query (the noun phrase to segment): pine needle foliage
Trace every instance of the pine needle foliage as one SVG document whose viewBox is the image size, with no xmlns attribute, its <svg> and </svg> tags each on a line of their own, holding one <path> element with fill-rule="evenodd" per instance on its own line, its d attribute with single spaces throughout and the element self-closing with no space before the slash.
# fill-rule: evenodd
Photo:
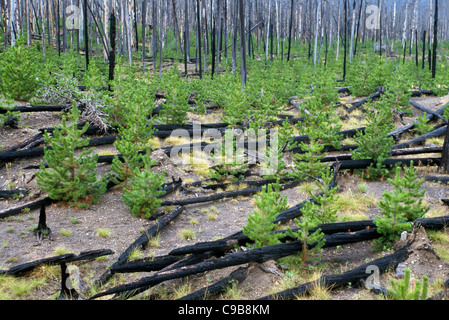
<svg viewBox="0 0 449 320">
<path fill-rule="evenodd" d="M 412 231 L 412 222 L 417 219 L 422 218 L 431 207 L 425 206 L 422 201 L 425 191 L 420 189 L 424 181 L 417 178 L 417 170 L 413 168 L 413 162 L 410 167 L 404 169 L 404 176 L 401 178 L 401 168 L 396 166 L 396 174 L 394 179 L 388 179 L 391 184 L 394 188 L 393 191 L 385 191 L 382 195 L 383 199 L 377 204 L 382 211 L 383 217 L 378 216 L 374 221 L 378 231 L 382 236 L 374 242 L 374 246 L 379 249 L 387 248 L 391 248 L 395 242 L 400 238 L 400 234 L 404 231 Z"/>
<path fill-rule="evenodd" d="M 74 106 L 67 116 L 62 116 L 62 124 L 55 129 L 52 136 L 46 132 L 44 139 L 49 146 L 45 148 L 44 159 L 48 166 L 46 169 L 43 160 L 41 163 L 40 171 L 37 175 L 37 182 L 43 192 L 47 192 L 51 199 L 67 202 L 70 206 L 87 207 L 94 203 L 98 202 L 99 198 L 106 190 L 106 180 L 97 177 L 96 167 L 98 159 L 98 155 L 91 156 L 93 149 L 86 149 L 89 143 L 89 138 L 83 139 L 82 136 L 87 130 L 89 123 L 86 123 L 82 129 L 78 129 L 78 122 L 80 111 Z M 81 149 L 80 155 L 75 156 L 75 149 Z"/>
<path fill-rule="evenodd" d="M 415 288 L 411 291 L 410 284 L 410 275 L 411 271 L 410 268 L 406 268 L 404 274 L 404 279 L 396 281 L 393 279 L 389 279 L 392 286 L 388 291 L 391 297 L 395 300 L 426 300 L 428 291 L 428 278 L 425 274 L 422 279 L 422 282 L 418 280 L 415 283 Z"/>
<path fill-rule="evenodd" d="M 249 215 L 247 224 L 243 228 L 243 233 L 254 241 L 254 246 L 259 247 L 276 244 L 280 243 L 280 238 L 284 235 L 277 233 L 273 233 L 277 225 L 273 222 L 280 212 L 284 211 L 288 208 L 287 197 L 280 194 L 281 185 L 278 178 L 276 183 L 265 186 L 260 193 L 254 197 L 257 209 L 253 210 L 253 215 Z"/>
</svg>

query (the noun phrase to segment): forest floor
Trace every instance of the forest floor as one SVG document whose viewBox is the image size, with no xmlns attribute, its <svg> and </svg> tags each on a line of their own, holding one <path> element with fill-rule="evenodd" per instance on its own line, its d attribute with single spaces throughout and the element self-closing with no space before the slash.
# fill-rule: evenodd
<svg viewBox="0 0 449 320">
<path fill-rule="evenodd" d="M 53 234 L 53 241 L 47 238 L 39 243 L 31 229 L 37 226 L 39 210 L 34 210 L 0 220 L 0 269 L 6 270 L 14 266 L 63 253 L 76 253 L 99 249 L 111 249 L 115 254 L 91 261 L 74 263 L 79 268 L 83 286 L 88 287 L 115 262 L 122 252 L 141 235 L 142 229 L 147 229 L 155 222 L 133 217 L 121 199 L 121 189 L 114 188 L 101 197 L 99 203 L 87 209 L 79 209 L 57 204 L 47 207 L 47 223 Z M 269 261 L 261 265 L 253 264 L 249 267 L 246 280 L 238 285 L 236 292 L 218 296 L 213 299 L 253 300 L 317 278 L 321 275 L 341 273 L 390 253 L 375 251 L 370 241 L 324 249 L 315 255 L 319 259 L 310 263 L 300 276 L 294 276 L 285 269 L 281 261 Z M 241 230 L 256 207 L 251 196 L 216 201 L 186 206 L 186 210 L 159 234 L 158 241 L 151 242 L 139 258 L 165 255 L 173 249 L 198 242 L 210 241 L 225 237 Z M 387 181 L 364 181 L 360 175 L 343 172 L 338 176 L 339 193 L 343 204 L 341 218 L 356 220 L 374 219 L 381 211 L 376 205 L 384 191 L 392 188 Z M 416 251 L 405 263 L 411 270 L 414 279 L 420 279 L 424 275 L 429 276 L 430 295 L 441 290 L 441 283 L 449 278 L 449 243 L 435 242 L 431 235 L 422 234 L 423 241 L 431 243 L 440 257 L 433 252 L 424 250 Z M 14 200 L 0 201 L 0 211 L 33 201 L 43 197 L 36 183 L 35 174 L 37 170 L 23 168 L 29 165 L 39 165 L 40 157 L 13 162 L 0 169 L 0 190 L 8 187 L 28 189 L 26 197 Z M 38 129 L 52 127 L 60 123 L 61 113 L 25 113 L 21 115 L 20 129 L 0 128 L 1 145 L 6 149 L 38 133 Z M 54 299 L 60 291 L 60 267 L 41 267 L 29 275 L 28 279 L 45 277 L 45 281 L 24 296 L 10 295 L 11 299 L 41 300 Z M 165 283 L 168 294 L 161 299 L 173 299 L 212 283 L 230 274 L 237 266 L 205 273 L 185 279 Z M 426 191 L 424 200 L 431 208 L 427 217 L 447 216 L 449 210 L 439 199 L 449 198 L 449 185 L 425 182 L 423 187 Z M 167 177 L 182 178 L 185 182 L 205 179 L 196 172 L 176 165 L 165 154 L 155 150 L 152 157 L 158 161 L 155 170 L 165 171 Z M 365 289 L 350 286 L 312 296 L 306 299 L 341 300 L 377 300 L 379 296 Z M 308 199 L 307 188 L 302 185 L 282 191 L 291 206 Z M 123 283 L 135 281 L 146 275 L 138 273 L 116 275 L 101 290 Z M 168 200 L 207 195 L 207 191 L 200 187 L 167 195 L 163 200 Z M 435 111 L 449 100 L 448 96 L 439 98 L 431 97 L 415 98 L 424 106 Z M 418 167 L 420 177 L 437 174 L 435 166 Z M 114 146 L 94 147 L 94 152 L 104 155 L 115 154 Z M 388 288 L 390 278 L 394 278 L 395 270 L 381 276 L 381 284 Z M 195 233 L 192 239 L 186 240 L 181 235 L 183 230 L 191 230 Z M 352 118 L 346 124 L 350 129 L 364 126 Z M 99 174 L 109 173 L 109 165 L 100 164 L 98 168 Z M 411 122 L 421 113 L 417 110 L 413 117 L 404 118 L 405 123 Z M 98 231 L 102 229 L 109 230 L 109 235 L 101 236 Z M 360 191 L 360 182 L 366 182 L 366 189 Z M 91 293 L 86 292 L 82 296 L 87 299 Z M 160 145 L 165 146 L 168 142 L 160 140 Z M 444 230 L 445 235 L 449 237 L 449 230 Z M 344 102 L 350 104 L 348 96 Z M 293 223 L 286 224 L 293 227 Z"/>
</svg>

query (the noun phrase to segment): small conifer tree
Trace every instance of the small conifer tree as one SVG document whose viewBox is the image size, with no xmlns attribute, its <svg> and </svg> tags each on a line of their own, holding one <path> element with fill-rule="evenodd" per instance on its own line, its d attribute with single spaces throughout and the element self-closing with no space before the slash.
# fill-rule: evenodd
<svg viewBox="0 0 449 320">
<path fill-rule="evenodd" d="M 413 161 L 409 168 L 405 168 L 403 177 L 401 178 L 401 167 L 396 167 L 396 175 L 394 179 L 389 179 L 389 182 L 394 186 L 394 191 L 385 191 L 382 196 L 384 198 L 377 204 L 383 213 L 382 217 L 377 217 L 374 221 L 378 231 L 382 236 L 374 242 L 376 248 L 381 249 L 390 247 L 400 238 L 400 234 L 404 231 L 411 231 L 412 227 L 411 222 L 417 219 L 422 218 L 430 208 L 421 202 L 426 190 L 420 190 L 424 181 L 417 178 L 417 170 L 413 168 Z"/>
<path fill-rule="evenodd" d="M 339 187 L 331 187 L 331 183 L 333 178 L 330 167 L 329 167 L 321 173 L 321 180 L 315 180 L 320 192 L 316 195 L 310 193 L 312 200 L 305 202 L 303 207 L 301 210 L 301 217 L 294 220 L 299 228 L 295 233 L 290 228 L 288 234 L 303 243 L 301 262 L 304 263 L 309 259 L 310 251 L 309 246 L 313 245 L 312 251 L 319 251 L 323 246 L 325 244 L 324 235 L 318 226 L 323 223 L 334 222 L 336 219 L 336 214 L 339 208 L 334 205 L 337 198 L 335 195 Z"/>
<path fill-rule="evenodd" d="M 375 163 L 370 165 L 365 176 L 367 178 L 376 180 L 388 175 L 389 171 L 384 167 L 383 162 L 388 159 L 389 153 L 394 143 L 393 137 L 387 135 L 394 129 L 393 119 L 393 115 L 388 103 L 388 100 L 381 98 L 381 100 L 375 103 L 374 108 L 366 114 L 366 118 L 367 124 L 364 132 L 358 131 L 354 140 L 358 146 L 358 149 L 352 152 L 352 156 L 353 160 L 370 159 Z"/>
<path fill-rule="evenodd" d="M 273 222 L 280 213 L 288 208 L 286 196 L 282 196 L 280 192 L 281 185 L 278 178 L 276 183 L 265 186 L 260 194 L 254 197 L 257 209 L 253 211 L 254 214 L 249 216 L 247 224 L 243 228 L 243 233 L 254 241 L 254 246 L 259 247 L 281 243 L 279 240 L 282 236 L 282 234 L 274 233 L 273 232 L 277 225 Z"/>
<path fill-rule="evenodd" d="M 37 182 L 43 192 L 48 193 L 51 199 L 67 202 L 70 206 L 88 207 L 93 203 L 97 203 L 100 197 L 106 190 L 106 180 L 97 177 L 96 167 L 98 159 L 98 155 L 91 156 L 93 149 L 86 149 L 89 143 L 89 138 L 83 139 L 82 136 L 86 131 L 89 125 L 87 122 L 82 129 L 78 129 L 78 121 L 80 112 L 76 106 L 74 105 L 67 117 L 63 116 L 61 125 L 55 129 L 51 137 L 46 131 L 44 139 L 50 146 L 45 148 L 45 152 L 44 159 L 48 166 L 46 169 L 43 160 L 41 163 L 41 170 L 37 175 Z M 75 150 L 81 148 L 81 153 L 76 157 Z"/>
<path fill-rule="evenodd" d="M 136 166 L 132 168 L 131 176 L 125 186 L 122 195 L 122 199 L 127 207 L 128 206 L 134 216 L 147 219 L 154 215 L 156 209 L 160 206 L 161 202 L 160 196 L 164 196 L 165 192 L 160 189 L 165 180 L 165 175 L 151 171 L 151 167 L 154 166 L 156 161 L 150 159 L 150 155 L 147 153 L 139 157 L 143 165 L 142 168 Z"/>
</svg>

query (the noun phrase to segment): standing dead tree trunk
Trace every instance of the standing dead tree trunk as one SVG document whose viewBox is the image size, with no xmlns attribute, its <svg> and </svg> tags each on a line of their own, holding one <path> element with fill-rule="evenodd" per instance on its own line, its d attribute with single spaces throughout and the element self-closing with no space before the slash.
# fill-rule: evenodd
<svg viewBox="0 0 449 320">
<path fill-rule="evenodd" d="M 290 17 L 289 33 L 288 46 L 288 52 L 287 61 L 289 61 L 290 60 L 291 48 L 292 35 L 293 25 L 293 18 L 294 6 L 294 2 L 295 1 L 291 0 Z"/>
<path fill-rule="evenodd" d="M 437 37 L 438 31 L 438 0 L 435 0 L 434 22 L 434 30 L 433 28 L 434 33 L 433 48 L 432 67 L 432 78 L 435 78 L 436 74 L 437 53 L 438 35 Z"/>
<path fill-rule="evenodd" d="M 347 1 L 349 0 L 343 0 L 344 2 L 344 53 L 343 72 L 343 81 L 345 81 L 346 77 L 346 71 L 347 53 L 347 12 L 348 6 Z"/>
<path fill-rule="evenodd" d="M 114 8 L 111 8 L 110 16 L 109 18 L 110 36 L 109 34 L 110 41 L 109 62 L 109 85 L 108 87 L 110 92 L 111 90 L 111 83 L 114 79 L 115 60 L 116 48 L 116 20 L 115 15 Z"/>
<path fill-rule="evenodd" d="M 197 41 L 198 49 L 197 47 L 198 53 L 198 58 L 199 72 L 199 76 L 201 80 L 202 78 L 202 61 L 201 42 L 201 21 L 200 4 L 200 0 L 196 0 L 197 14 Z"/>
<path fill-rule="evenodd" d="M 146 0 L 143 0 L 142 3 L 142 13 L 141 11 L 142 19 L 142 64 L 143 72 L 145 75 L 145 62 L 146 42 L 146 12 L 147 14 Z"/>
<path fill-rule="evenodd" d="M 84 0 L 83 4 L 83 8 L 84 28 L 84 34 L 85 52 L 86 66 L 86 70 L 88 70 L 89 64 L 89 56 L 88 31 L 88 21 L 87 0 Z"/>
<path fill-rule="evenodd" d="M 245 30 L 245 15 L 244 0 L 239 0 L 239 6 L 240 28 L 240 47 L 241 61 L 241 65 L 240 69 L 241 75 L 242 89 L 244 89 L 246 85 L 247 77 L 247 67 L 246 58 L 247 60 L 246 51 Z"/>
</svg>

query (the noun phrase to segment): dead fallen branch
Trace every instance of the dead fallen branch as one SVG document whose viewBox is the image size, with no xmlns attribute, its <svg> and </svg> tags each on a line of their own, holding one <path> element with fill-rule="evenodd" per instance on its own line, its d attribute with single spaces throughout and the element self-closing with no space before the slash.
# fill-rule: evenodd
<svg viewBox="0 0 449 320">
<path fill-rule="evenodd" d="M 101 250 L 95 250 L 91 251 L 83 252 L 78 255 L 72 254 L 66 254 L 54 257 L 46 258 L 23 264 L 12 267 L 8 270 L 4 271 L 0 271 L 0 275 L 1 274 L 9 275 L 18 277 L 23 275 L 33 270 L 37 267 L 43 265 L 52 265 L 59 264 L 65 262 L 65 263 L 81 261 L 86 260 L 91 260 L 102 256 L 114 254 L 111 250 L 107 249 L 103 249 Z"/>
<path fill-rule="evenodd" d="M 434 166 L 434 165 L 438 166 L 441 162 L 441 158 L 408 158 L 406 159 L 393 158 L 385 160 L 382 164 L 388 167 L 393 167 L 398 164 L 404 166 L 410 166 L 411 162 L 416 166 Z M 346 170 L 365 169 L 372 165 L 376 164 L 376 162 L 372 160 L 344 160 L 339 162 L 341 166 L 339 170 Z"/>
<path fill-rule="evenodd" d="M 140 248 L 144 248 L 148 243 L 152 237 L 156 235 L 159 232 L 171 222 L 175 220 L 185 209 L 183 206 L 179 207 L 171 213 L 162 217 L 151 227 L 147 230 L 126 249 L 119 257 L 117 261 L 113 264 L 111 268 L 104 272 L 96 282 L 96 284 L 101 286 L 103 284 L 113 275 L 112 269 L 126 262 L 133 250 Z"/>
<path fill-rule="evenodd" d="M 8 109 L 0 108 L 0 114 L 3 114 L 9 111 L 14 112 L 28 113 L 35 112 L 59 112 L 63 111 L 68 108 L 66 107 L 68 106 L 48 105 L 35 105 L 31 106 L 17 106 L 11 109 Z"/>
<path fill-rule="evenodd" d="M 28 190 L 27 189 L 19 188 L 20 189 L 6 190 L 0 190 L 0 199 L 9 199 L 17 197 L 25 196 L 28 192 Z"/>
<path fill-rule="evenodd" d="M 232 272 L 229 276 L 226 277 L 211 285 L 185 296 L 177 300 L 186 300 L 191 301 L 204 299 L 206 296 L 209 297 L 224 292 L 228 286 L 232 283 L 240 283 L 244 281 L 247 277 L 247 268 L 241 267 Z"/>
<path fill-rule="evenodd" d="M 214 259 L 208 259 L 196 264 L 159 272 L 149 277 L 145 277 L 138 281 L 120 286 L 107 290 L 92 297 L 91 299 L 95 299 L 112 294 L 122 294 L 120 298 L 129 298 L 144 291 L 153 286 L 166 281 L 180 278 L 208 271 L 255 262 L 261 263 L 270 260 L 277 260 L 283 257 L 299 253 L 302 249 L 302 244 L 299 240 L 275 245 L 267 246 L 234 253 L 228 254 L 223 257 Z M 335 234 L 324 237 L 328 247 L 329 246 L 341 245 L 355 242 L 371 240 L 377 237 L 378 235 L 375 229 L 371 229 L 353 233 Z"/>
<path fill-rule="evenodd" d="M 249 196 L 257 193 L 263 190 L 261 185 L 256 187 L 243 189 L 234 191 L 224 192 L 204 197 L 199 197 L 181 200 L 165 201 L 162 202 L 161 205 L 162 206 L 183 205 L 181 206 L 192 204 L 214 201 L 226 198 L 232 198 L 240 196 Z M 295 187 L 302 182 L 296 181 L 281 186 L 281 189 L 285 189 Z"/>
<path fill-rule="evenodd" d="M 380 273 L 384 273 L 391 268 L 406 260 L 409 254 L 409 244 L 392 254 L 360 266 L 344 273 L 335 275 L 324 275 L 314 281 L 306 283 L 294 288 L 260 298 L 259 300 L 286 300 L 295 299 L 296 297 L 309 294 L 316 286 L 335 289 L 346 285 L 350 283 L 355 286 L 360 285 L 361 281 L 366 279 L 372 274 L 368 271 L 367 273 L 368 267 L 375 266 L 377 267 Z"/>
</svg>

